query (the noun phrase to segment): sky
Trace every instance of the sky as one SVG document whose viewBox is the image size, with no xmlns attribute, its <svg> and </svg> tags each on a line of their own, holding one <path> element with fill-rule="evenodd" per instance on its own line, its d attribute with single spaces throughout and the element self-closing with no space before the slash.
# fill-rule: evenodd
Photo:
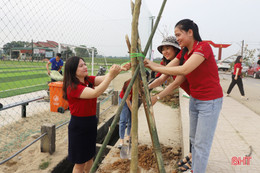
<svg viewBox="0 0 260 173">
<path fill-rule="evenodd" d="M 179 20 L 187 18 L 193 20 L 198 25 L 200 34 L 203 40 L 211 40 L 216 43 L 220 43 L 233 44 L 226 49 L 222 49 L 222 58 L 228 57 L 238 52 L 241 48 L 243 39 L 245 45 L 247 44 L 249 49 L 260 49 L 260 24 L 259 19 L 260 15 L 259 10 L 260 4 L 260 0 L 195 0 L 197 1 L 189 0 L 183 0 L 179 1 L 173 0 L 168 0 L 165 7 L 158 29 L 163 31 L 165 27 L 169 35 L 174 35 L 174 26 Z M 162 0 L 146 0 L 148 7 L 153 15 L 157 16 L 162 2 Z M 160 41 L 160 34 L 157 32 L 154 39 L 154 48 Z M 213 48 L 214 54 L 218 57 L 218 49 Z M 256 55 L 260 53 L 259 51 L 256 51 Z"/>
<path fill-rule="evenodd" d="M 79 46 L 84 45 L 88 47 L 94 46 L 98 49 L 98 53 L 107 56 L 128 56 L 128 49 L 125 42 L 125 35 L 127 34 L 131 40 L 131 23 L 132 19 L 130 5 L 130 1 L 126 0 L 62 0 L 10 0 L 0 0 L 0 47 L 11 41 L 43 41 L 50 40 L 62 43 Z M 164 35 L 174 35 L 174 26 L 180 20 L 186 18 L 192 19 L 198 26 L 203 40 L 211 40 L 216 43 L 222 43 L 233 44 L 229 47 L 222 50 L 222 57 L 225 58 L 234 54 L 241 50 L 242 39 L 249 49 L 260 49 L 260 28 L 259 15 L 260 0 L 168 0 L 164 10 L 158 27 L 153 40 L 152 47 L 154 51 L 154 58 L 162 56 L 157 50 L 157 46 L 160 45 Z M 160 9 L 163 0 L 143 0 L 139 20 L 139 32 L 143 50 L 150 33 L 151 29 L 152 15 L 156 18 Z M 218 49 L 213 48 L 214 55 L 218 56 Z M 256 54 L 260 53 L 256 50 Z"/>
</svg>

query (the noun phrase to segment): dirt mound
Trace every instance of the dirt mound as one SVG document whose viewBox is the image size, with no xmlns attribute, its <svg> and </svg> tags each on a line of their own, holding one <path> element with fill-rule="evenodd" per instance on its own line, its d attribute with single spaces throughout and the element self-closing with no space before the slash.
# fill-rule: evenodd
<svg viewBox="0 0 260 173">
<path fill-rule="evenodd" d="M 152 171 L 153 173 L 158 172 L 157 169 L 157 165 L 155 155 L 151 146 L 145 145 L 140 145 L 138 148 L 138 163 L 139 169 L 138 167 L 138 172 L 141 172 L 141 169 L 151 172 Z M 171 165 L 172 168 L 171 173 L 173 172 L 177 172 L 176 167 L 177 162 L 180 158 L 181 154 L 181 148 L 174 148 L 166 146 L 161 145 L 161 149 L 163 157 L 164 165 L 167 166 Z M 110 164 L 106 165 L 106 166 L 98 170 L 98 172 L 105 173 L 116 172 L 121 173 L 130 172 L 130 160 L 126 159 L 119 159 L 114 162 Z M 120 157 L 118 151 L 118 157 Z"/>
<path fill-rule="evenodd" d="M 173 108 L 178 108 L 179 106 L 179 91 L 180 90 L 176 89 L 171 93 L 170 93 L 166 96 L 161 99 L 160 102 L 162 102 L 162 103 L 172 107 Z M 160 93 L 162 91 L 153 90 L 152 95 L 155 95 Z"/>
</svg>

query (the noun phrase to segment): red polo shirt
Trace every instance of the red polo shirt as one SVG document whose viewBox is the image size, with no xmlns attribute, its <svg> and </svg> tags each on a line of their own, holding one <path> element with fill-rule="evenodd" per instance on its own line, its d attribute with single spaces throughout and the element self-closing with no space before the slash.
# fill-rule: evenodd
<svg viewBox="0 0 260 173">
<path fill-rule="evenodd" d="M 69 106 L 69 110 L 70 108 L 71 115 L 81 117 L 93 116 L 96 115 L 96 108 L 97 98 L 91 99 L 85 99 L 79 98 L 82 92 L 85 88 L 85 87 L 89 87 L 89 82 L 93 84 L 94 84 L 95 78 L 95 76 L 89 76 L 88 80 L 90 81 L 85 81 L 85 83 L 79 83 L 75 89 L 68 87 L 67 91 L 67 95 Z M 94 87 L 95 86 L 91 87 L 94 88 Z"/>
<path fill-rule="evenodd" d="M 234 70 L 233 75 L 236 75 L 236 71 L 238 67 L 239 68 L 238 75 L 241 75 L 242 68 L 243 68 L 241 63 L 236 63 L 234 66 Z"/>
<path fill-rule="evenodd" d="M 189 95 L 190 95 L 190 91 L 189 84 L 187 80 L 187 79 L 179 86 Z M 176 78 L 176 77 L 175 76 L 175 78 Z"/>
<path fill-rule="evenodd" d="M 123 87 L 122 89 L 119 96 L 122 100 L 123 99 L 125 92 L 123 91 Z M 132 88 L 129 94 L 130 96 L 130 101 L 132 101 Z M 129 83 L 126 85 L 128 86 L 130 82 L 129 80 Z"/>
<path fill-rule="evenodd" d="M 156 77 L 156 78 L 161 76 L 161 74 L 162 73 L 158 72 L 155 77 Z M 166 66 L 165 65 L 163 59 L 160 63 L 160 65 Z"/>
<path fill-rule="evenodd" d="M 222 89 L 220 85 L 219 79 L 218 70 L 215 59 L 213 53 L 213 52 L 210 46 L 207 42 L 199 42 L 195 41 L 193 47 L 193 48 L 189 54 L 187 52 L 184 56 L 184 60 L 187 61 L 193 53 L 194 54 L 198 54 L 204 57 L 205 59 L 199 66 L 190 73 L 186 75 L 186 77 L 190 86 L 190 90 L 191 96 L 197 99 L 202 100 L 211 100 L 223 97 L 223 94 Z M 181 59 L 181 55 L 183 50 L 181 50 L 179 54 L 177 56 L 178 59 Z"/>
</svg>

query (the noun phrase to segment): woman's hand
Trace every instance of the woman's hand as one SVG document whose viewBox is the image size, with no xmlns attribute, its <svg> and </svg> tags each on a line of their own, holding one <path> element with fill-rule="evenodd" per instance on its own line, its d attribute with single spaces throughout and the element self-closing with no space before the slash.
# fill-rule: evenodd
<svg viewBox="0 0 260 173">
<path fill-rule="evenodd" d="M 155 67 L 160 66 L 160 65 L 153 62 L 148 59 L 144 59 L 144 66 L 148 68 L 149 68 L 154 71 L 154 69 Z"/>
<path fill-rule="evenodd" d="M 121 71 L 128 71 L 131 67 L 131 63 L 126 63 L 125 65 L 121 66 Z"/>
<path fill-rule="evenodd" d="M 157 101 L 157 100 L 156 96 L 152 96 L 151 98 L 151 102 L 153 106 Z"/>
<path fill-rule="evenodd" d="M 120 73 L 121 69 L 122 68 L 118 65 L 115 64 L 111 66 L 109 72 L 109 76 L 113 79 Z"/>
<path fill-rule="evenodd" d="M 238 76 L 235 76 L 234 79 L 237 80 L 238 78 Z"/>
</svg>

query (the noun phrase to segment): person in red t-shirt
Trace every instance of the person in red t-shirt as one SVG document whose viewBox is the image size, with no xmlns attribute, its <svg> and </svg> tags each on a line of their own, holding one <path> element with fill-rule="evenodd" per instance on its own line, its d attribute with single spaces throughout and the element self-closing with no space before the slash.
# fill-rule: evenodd
<svg viewBox="0 0 260 173">
<path fill-rule="evenodd" d="M 180 51 L 180 48 L 178 42 L 177 42 L 175 37 L 171 36 L 170 36 L 163 40 L 161 45 L 157 48 L 159 52 L 165 56 L 163 62 L 160 64 L 165 66 L 172 60 L 173 60 Z M 185 77 L 186 76 L 181 76 L 175 77 L 177 76 L 172 76 L 174 79 L 174 81 L 158 94 L 156 96 L 152 96 L 151 98 L 152 104 L 153 105 L 159 100 L 171 93 L 172 93 L 172 91 L 180 86 L 189 96 L 190 94 L 189 84 L 188 82 Z M 192 162 L 191 156 L 192 158 L 191 151 L 191 146 L 190 149 L 190 153 L 183 159 L 178 163 L 178 166 L 183 170 L 187 170 L 190 166 L 191 168 L 191 160 Z M 149 89 L 155 88 L 156 87 L 160 85 L 166 80 L 170 77 L 169 76 L 164 74 L 158 73 L 156 75 L 160 74 L 160 76 L 149 84 Z"/>
<path fill-rule="evenodd" d="M 227 92 L 227 95 L 228 97 L 231 92 L 234 86 L 237 84 L 240 92 L 241 94 L 241 98 L 244 99 L 248 100 L 249 99 L 245 97 L 245 95 L 243 85 L 241 72 L 243 67 L 242 68 L 242 64 L 241 64 L 243 60 L 242 56 L 238 56 L 236 59 L 234 67 L 234 71 L 232 75 L 232 80 L 230 84 Z"/>
<path fill-rule="evenodd" d="M 168 75 L 185 75 L 190 87 L 190 104 L 189 108 L 190 118 L 190 139 L 192 146 L 192 169 L 194 173 L 205 173 L 212 143 L 219 115 L 222 107 L 223 97 L 223 92 L 220 84 L 217 65 L 213 53 L 212 49 L 207 42 L 203 42 L 199 34 L 198 25 L 189 19 L 183 19 L 176 24 L 174 29 L 175 35 L 179 44 L 182 49 L 175 59 L 172 60 L 166 67 L 162 67 L 155 63 L 147 59 L 144 60 L 145 66 L 155 71 Z M 177 66 L 183 61 L 185 62 L 182 66 Z"/>
<path fill-rule="evenodd" d="M 64 99 L 68 100 L 71 117 L 68 129 L 69 146 L 68 147 L 68 158 L 71 162 L 75 164 L 73 169 L 73 173 L 80 172 L 89 172 L 90 169 L 93 163 L 93 158 L 96 152 L 97 119 L 96 118 L 96 106 L 97 98 L 106 90 L 110 83 L 119 73 L 122 70 L 120 66 L 116 65 L 112 66 L 108 74 L 104 76 L 88 76 L 88 73 L 86 64 L 82 58 L 75 56 L 76 57 L 71 57 L 66 61 L 65 68 L 65 72 L 63 82 L 63 95 Z"/>
<path fill-rule="evenodd" d="M 175 37 L 171 36 L 169 36 L 164 39 L 163 40 L 160 46 L 157 48 L 160 53 L 163 54 L 164 58 L 165 58 L 165 62 L 164 66 L 171 62 L 176 56 L 180 51 L 180 48 L 178 42 L 177 42 Z M 154 96 L 151 98 L 153 106 L 159 99 L 160 99 L 167 95 L 175 89 L 180 86 L 183 90 L 184 89 L 187 94 L 190 94 L 189 87 L 189 85 L 185 77 L 183 76 L 178 76 L 176 79 L 176 76 L 173 76 L 174 80 L 175 79 L 170 85 L 166 87 L 167 88 L 158 94 L 159 95 Z M 167 80 L 171 76 L 163 74 L 149 84 L 149 89 L 155 88 L 156 87 L 160 85 Z M 162 73 L 157 73 L 160 74 Z"/>
<path fill-rule="evenodd" d="M 167 60 L 163 55 L 162 61 L 161 59 L 160 65 L 166 66 L 171 60 Z M 155 76 L 155 78 L 159 78 L 161 75 L 161 73 L 157 73 Z M 177 52 L 176 55 L 178 54 Z"/>
<path fill-rule="evenodd" d="M 127 135 L 126 140 L 130 141 L 131 123 L 131 115 L 132 107 L 131 103 L 132 99 L 132 89 L 130 93 L 131 94 L 129 94 L 123 107 L 120 115 L 119 126 L 119 136 L 120 138 L 118 148 L 121 149 L 124 143 L 125 132 L 126 126 L 127 124 Z M 125 81 L 119 96 L 119 103 L 121 103 L 121 101 L 123 98 L 125 94 L 125 92 L 131 80 L 131 78 L 126 81 Z"/>
</svg>

